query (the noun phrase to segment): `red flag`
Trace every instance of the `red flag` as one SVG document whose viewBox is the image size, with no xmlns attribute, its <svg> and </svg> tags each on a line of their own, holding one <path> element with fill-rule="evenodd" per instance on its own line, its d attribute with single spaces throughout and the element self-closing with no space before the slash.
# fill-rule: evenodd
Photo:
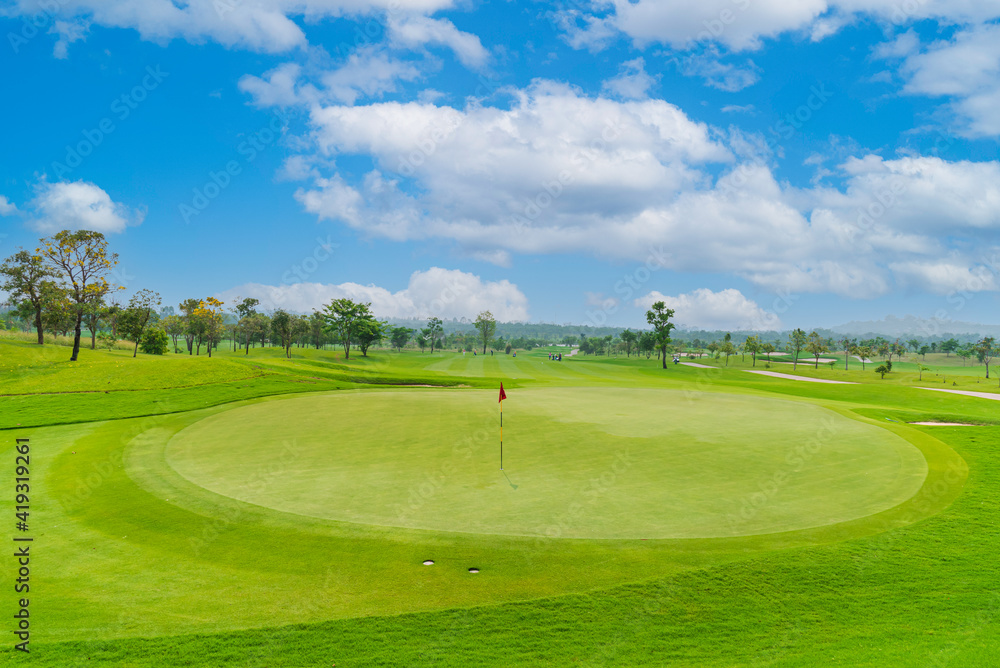
<svg viewBox="0 0 1000 668">
<path fill-rule="evenodd" d="M 501 402 L 506 398 L 506 394 L 504 391 L 503 386 L 501 381 L 499 395 L 499 401 Z"/>
</svg>

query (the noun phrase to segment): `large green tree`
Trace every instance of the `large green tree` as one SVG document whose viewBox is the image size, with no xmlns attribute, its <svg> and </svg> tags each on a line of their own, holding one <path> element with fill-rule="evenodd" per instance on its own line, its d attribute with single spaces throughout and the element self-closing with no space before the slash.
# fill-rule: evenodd
<svg viewBox="0 0 1000 668">
<path fill-rule="evenodd" d="M 354 340 L 357 329 L 363 321 L 372 320 L 372 314 L 370 310 L 370 303 L 359 303 L 347 298 L 342 298 L 334 300 L 325 306 L 323 313 L 327 330 L 334 332 L 338 335 L 345 352 L 345 359 L 349 359 L 351 345 Z"/>
<path fill-rule="evenodd" d="M 670 332 L 677 326 L 669 321 L 676 312 L 672 309 L 666 308 L 665 302 L 661 301 L 657 301 L 652 305 L 651 309 L 647 311 L 646 316 L 647 321 L 653 328 L 653 336 L 657 346 L 660 350 L 662 357 L 662 368 L 666 369 L 667 346 L 671 343 Z"/>
<path fill-rule="evenodd" d="M 241 299 L 237 296 L 237 301 L 234 307 L 238 316 L 238 329 L 244 335 L 245 351 L 245 355 L 249 354 L 250 341 L 253 323 L 251 319 L 256 313 L 256 308 L 260 303 L 258 299 L 254 298 L 247 298 Z"/>
<path fill-rule="evenodd" d="M 430 352 L 433 353 L 435 348 L 439 346 L 441 340 L 444 335 L 443 323 L 438 317 L 433 317 L 428 320 L 428 324 L 427 328 L 423 329 L 422 333 L 429 344 L 431 349 Z"/>
<path fill-rule="evenodd" d="M 638 337 L 637 333 L 630 330 L 631 329 L 626 329 L 620 333 L 620 339 L 625 349 L 627 357 L 629 357 L 632 349 L 636 342 Z"/>
<path fill-rule="evenodd" d="M 32 254 L 25 250 L 21 250 L 6 259 L 0 267 L 0 275 L 5 279 L 0 287 L 7 292 L 10 302 L 19 306 L 18 311 L 23 315 L 30 315 L 37 334 L 37 343 L 40 345 L 44 343 L 43 311 L 48 295 L 57 288 L 52 279 L 57 275 L 46 263 L 41 255 Z"/>
<path fill-rule="evenodd" d="M 986 378 L 989 379 L 989 366 L 997 351 L 995 343 L 994 337 L 984 337 L 973 346 L 973 350 L 980 362 L 986 365 Z"/>
<path fill-rule="evenodd" d="M 378 321 L 373 317 L 368 317 L 359 321 L 355 333 L 355 340 L 363 356 L 367 356 L 367 352 L 371 346 L 380 342 L 385 336 L 387 329 L 387 323 Z"/>
<path fill-rule="evenodd" d="M 400 353 L 402 349 L 410 339 L 414 331 L 413 329 L 407 327 L 399 326 L 391 329 L 390 334 L 390 340 L 393 347 L 395 347 Z"/>
<path fill-rule="evenodd" d="M 75 311 L 74 342 L 70 361 L 78 361 L 82 324 L 87 304 L 97 292 L 109 290 L 107 278 L 118 260 L 117 254 L 109 252 L 107 242 L 102 233 L 88 230 L 71 231 L 64 230 L 51 237 L 43 238 L 37 251 L 44 259 L 49 268 L 62 280 Z"/>
<path fill-rule="evenodd" d="M 808 338 L 805 332 L 800 328 L 796 328 L 788 336 L 790 347 L 794 350 L 793 365 L 793 370 L 797 368 L 798 355 L 807 342 Z"/>
<path fill-rule="evenodd" d="M 829 351 L 829 348 L 825 339 L 816 332 L 814 331 L 809 334 L 807 342 L 805 347 L 807 351 L 814 355 L 815 361 L 815 368 L 818 369 L 818 361 L 821 355 Z"/>
<path fill-rule="evenodd" d="M 483 344 L 483 354 L 486 353 L 487 346 L 493 337 L 496 331 L 497 324 L 495 319 L 491 312 L 487 310 L 478 314 L 474 323 L 475 328 L 478 330 L 480 338 Z"/>
<path fill-rule="evenodd" d="M 763 349 L 763 344 L 759 336 L 754 335 L 747 338 L 744 344 L 744 350 L 752 355 L 752 366 L 755 367 L 756 357 Z"/>
<path fill-rule="evenodd" d="M 119 320 L 119 326 L 124 337 L 134 342 L 133 356 L 135 358 L 144 333 L 153 320 L 158 311 L 161 301 L 159 294 L 147 289 L 143 289 L 133 295 Z"/>
</svg>

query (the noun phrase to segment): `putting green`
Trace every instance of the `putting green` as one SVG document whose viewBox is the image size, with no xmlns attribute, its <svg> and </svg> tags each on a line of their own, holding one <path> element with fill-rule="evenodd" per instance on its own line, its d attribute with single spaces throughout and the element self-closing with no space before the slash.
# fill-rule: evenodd
<svg viewBox="0 0 1000 668">
<path fill-rule="evenodd" d="M 504 405 L 504 472 L 499 471 L 498 416 L 495 391 L 415 389 L 345 392 L 277 400 L 240 407 L 207 418 L 179 432 L 167 445 L 166 462 L 183 477 L 218 494 L 285 512 L 356 523 L 445 531 L 572 538 L 700 538 L 771 533 L 828 525 L 871 515 L 904 502 L 918 491 L 927 474 L 927 463 L 915 447 L 889 431 L 849 418 L 812 403 L 733 394 L 618 388 L 517 390 Z"/>
</svg>

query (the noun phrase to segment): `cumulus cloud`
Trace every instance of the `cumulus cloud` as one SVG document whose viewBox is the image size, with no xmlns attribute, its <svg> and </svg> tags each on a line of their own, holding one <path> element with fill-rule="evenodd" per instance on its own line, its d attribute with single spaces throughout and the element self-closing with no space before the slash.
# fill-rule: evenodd
<svg viewBox="0 0 1000 668">
<path fill-rule="evenodd" d="M 332 18 L 381 14 L 391 11 L 417 15 L 429 14 L 453 6 L 453 0 L 257 0 L 250 2 L 235 0 L 191 0 L 181 3 L 170 0 L 119 0 L 115 2 L 100 0 L 61 0 L 57 3 L 34 0 L 16 0 L 3 10 L 6 15 L 15 16 L 53 15 L 67 27 L 88 24 L 106 27 L 134 29 L 145 39 L 165 43 L 177 37 L 195 43 L 213 41 L 225 46 L 274 53 L 283 52 L 306 46 L 306 37 L 294 18 L 303 17 L 311 21 Z M 67 43 L 80 38 L 77 32 L 67 29 L 59 31 L 61 46 L 56 47 L 58 56 Z"/>
<path fill-rule="evenodd" d="M 689 293 L 671 296 L 654 291 L 634 300 L 634 305 L 642 309 L 649 309 L 654 302 L 663 301 L 668 309 L 675 309 L 675 321 L 682 327 L 692 329 L 721 330 L 749 330 L 756 331 L 781 329 L 780 319 L 775 313 L 766 311 L 755 302 L 745 297 L 738 289 L 727 289 L 717 292 L 702 287 Z"/>
<path fill-rule="evenodd" d="M 16 205 L 9 201 L 6 196 L 0 195 L 0 216 L 6 216 L 14 214 L 18 212 Z"/>
<path fill-rule="evenodd" d="M 648 97 L 649 90 L 656 82 L 658 77 L 651 76 L 645 70 L 645 60 L 640 57 L 623 63 L 617 76 L 604 82 L 602 88 L 607 91 L 621 98 L 628 99 L 642 99 Z"/>
<path fill-rule="evenodd" d="M 77 230 L 84 229 L 108 234 L 124 232 L 127 226 L 141 224 L 145 212 L 131 209 L 123 204 L 113 202 L 109 194 L 93 183 L 82 181 L 71 182 L 41 183 L 36 187 L 36 195 L 31 204 L 34 210 L 34 217 L 30 225 L 38 232 L 50 234 L 63 230 Z"/>
<path fill-rule="evenodd" d="M 778 0 L 687 0 L 612 0 L 608 3 L 595 3 L 595 7 L 608 9 L 607 14 L 585 14 L 576 9 L 560 13 L 560 22 L 570 44 L 578 48 L 600 48 L 609 43 L 614 33 L 624 34 L 640 47 L 654 42 L 683 50 L 700 43 L 716 43 L 733 52 L 759 49 L 763 40 L 789 33 L 805 34 L 815 41 L 833 34 L 859 17 L 871 17 L 898 25 L 904 25 L 926 19 L 957 25 L 984 23 L 1000 16 L 1000 6 L 995 2 L 976 2 L 972 0 L 925 0 L 903 4 L 896 0 L 801 0 L 794 2 Z"/>
<path fill-rule="evenodd" d="M 460 62 L 467 67 L 474 69 L 482 68 L 489 59 L 489 53 L 482 45 L 478 37 L 472 34 L 458 30 L 452 22 L 445 19 L 436 19 L 424 16 L 409 16 L 401 17 L 392 15 L 388 23 L 390 39 L 394 45 L 409 48 L 416 48 L 428 45 L 440 45 L 451 49 Z"/>
<path fill-rule="evenodd" d="M 585 97 L 570 87 L 538 81 L 525 91 L 514 91 L 517 102 L 508 109 L 471 104 L 463 110 L 421 103 L 315 107 L 311 118 L 316 154 L 331 159 L 348 153 L 372 157 L 376 167 L 360 180 L 346 180 L 341 174 L 317 175 L 295 194 L 305 209 L 323 219 L 339 221 L 370 235 L 397 240 L 449 239 L 472 257 L 507 266 L 513 254 L 583 253 L 621 261 L 645 261 L 655 249 L 668 255 L 662 266 L 676 271 L 734 273 L 760 286 L 774 291 L 829 292 L 856 298 L 876 297 L 902 286 L 917 286 L 907 263 L 932 264 L 947 256 L 950 264 L 974 265 L 970 251 L 1000 231 L 1000 162 L 946 161 L 936 157 L 907 156 L 892 160 L 869 154 L 847 159 L 831 171 L 844 185 L 797 188 L 778 182 L 770 168 L 746 148 L 747 139 L 738 133 L 724 133 L 694 122 L 678 109 L 660 100 L 624 101 Z"/>
<path fill-rule="evenodd" d="M 1000 118 L 996 113 L 1000 100 L 1000 25 L 993 23 L 958 31 L 951 39 L 934 42 L 922 50 L 918 50 L 918 41 L 915 36 L 907 38 L 904 47 L 889 51 L 890 55 L 907 56 L 901 70 L 907 81 L 903 89 L 905 93 L 935 97 L 946 96 L 954 99 L 949 106 L 957 117 L 960 131 L 972 136 L 1000 136 Z"/>
<path fill-rule="evenodd" d="M 447 319 L 473 318 L 482 310 L 490 310 L 499 321 L 525 321 L 529 318 L 527 297 L 509 280 L 483 281 L 479 276 L 461 271 L 433 267 L 425 271 L 417 271 L 412 274 L 405 289 L 394 292 L 380 286 L 351 283 L 336 284 L 302 283 L 274 286 L 251 283 L 239 286 L 218 295 L 225 301 L 231 301 L 237 296 L 258 298 L 265 309 L 281 308 L 292 311 L 307 313 L 320 308 L 334 299 L 347 298 L 372 303 L 372 311 L 380 318 L 424 318 L 435 316 Z"/>
</svg>

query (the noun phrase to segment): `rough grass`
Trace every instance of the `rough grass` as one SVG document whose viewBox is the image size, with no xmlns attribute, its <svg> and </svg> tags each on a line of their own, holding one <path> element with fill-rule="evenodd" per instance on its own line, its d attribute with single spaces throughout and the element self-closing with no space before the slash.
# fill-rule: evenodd
<svg viewBox="0 0 1000 668">
<path fill-rule="evenodd" d="M 9 397 L 39 422 L 76 421 L 68 426 L 7 430 L 0 452 L 10 461 L 14 436 L 32 436 L 36 551 L 32 564 L 32 664 L 48 666 L 264 666 L 677 665 L 758 666 L 829 665 L 993 665 L 1000 636 L 1000 541 L 996 541 L 1000 426 L 914 428 L 886 420 L 948 419 L 996 425 L 996 403 L 932 392 L 849 372 L 860 386 L 827 386 L 755 376 L 736 370 L 657 369 L 655 361 L 584 358 L 549 364 L 544 354 L 465 359 L 453 353 L 386 355 L 346 362 L 328 351 L 298 351 L 305 364 L 257 349 L 250 357 L 267 372 L 257 378 L 172 390 L 128 388 L 147 380 L 136 375 L 111 393 Z M 742 538 L 677 541 L 571 541 L 380 529 L 291 515 L 222 497 L 192 484 L 162 465 L 171 435 L 224 407 L 188 409 L 240 398 L 236 390 L 269 394 L 287 388 L 325 389 L 330 386 L 357 387 L 372 380 L 492 386 L 501 378 L 514 402 L 519 387 L 670 388 L 692 393 L 720 391 L 804 401 L 878 424 L 915 444 L 929 461 L 929 477 L 917 495 L 889 513 L 823 529 Z M 87 414 L 66 403 L 62 415 L 39 407 L 69 397 L 96 397 Z M 48 391 L 58 391 L 62 370 L 34 361 L 37 373 L 51 373 Z M 248 484 L 264 483 L 283 473 L 281 468 L 258 471 Z M 95 423 L 85 420 L 157 413 L 158 417 Z M 22 659 L 7 646 L 0 662 Z M 168 392 L 178 392 L 165 407 L 154 403 Z M 432 552 L 439 560 L 433 568 L 419 565 Z M 10 517 L 12 502 L 6 494 L 0 510 Z M 680 410 L 677 406 L 651 405 L 649 411 Z M 471 564 L 484 568 L 478 576 L 467 574 Z M 224 354 L 210 361 L 240 363 Z"/>
</svg>

